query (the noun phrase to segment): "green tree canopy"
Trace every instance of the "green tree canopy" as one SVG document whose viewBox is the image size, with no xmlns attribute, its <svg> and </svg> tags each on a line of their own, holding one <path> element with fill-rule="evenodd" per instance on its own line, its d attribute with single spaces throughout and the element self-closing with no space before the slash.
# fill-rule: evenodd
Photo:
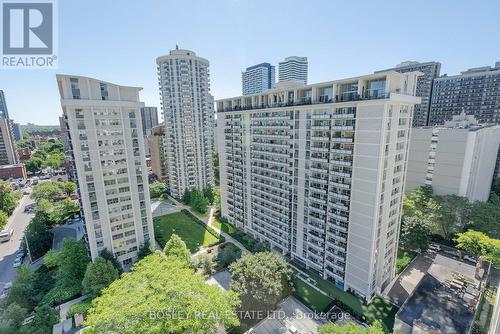
<svg viewBox="0 0 500 334">
<path fill-rule="evenodd" d="M 101 257 L 95 257 L 94 262 L 90 262 L 87 266 L 83 280 L 82 284 L 83 286 L 83 293 L 88 294 L 93 298 L 99 295 L 104 288 L 108 286 L 112 282 L 118 278 L 119 274 L 111 262 Z"/>
<path fill-rule="evenodd" d="M 16 206 L 17 201 L 18 197 L 15 193 L 10 186 L 11 185 L 7 182 L 0 182 L 0 210 L 3 211 L 9 216 L 12 214 Z"/>
<path fill-rule="evenodd" d="M 410 216 L 404 218 L 401 226 L 400 241 L 400 246 L 404 249 L 408 251 L 423 251 L 427 250 L 429 244 L 431 231 L 430 227 L 430 223 L 425 219 Z"/>
<path fill-rule="evenodd" d="M 167 190 L 167 187 L 165 183 L 159 181 L 155 181 L 149 185 L 150 192 L 150 196 L 151 198 L 155 198 L 160 197 L 160 196 L 165 194 Z"/>
<path fill-rule="evenodd" d="M 323 325 L 318 328 L 318 333 L 321 334 L 385 334 L 386 332 L 382 324 L 378 320 L 376 322 L 368 326 L 366 329 L 359 325 L 352 323 L 346 323 L 342 325 L 339 325 L 335 323 L 330 323 Z"/>
<path fill-rule="evenodd" d="M 236 293 L 229 291 L 224 291 L 217 287 L 206 284 L 202 276 L 195 275 L 185 262 L 174 257 L 169 257 L 157 252 L 136 263 L 133 267 L 131 272 L 126 273 L 104 290 L 102 294 L 94 300 L 86 320 L 86 325 L 90 326 L 90 333 L 100 333 L 111 332 L 124 334 L 147 333 L 153 334 L 174 333 L 198 333 L 211 334 L 216 333 L 220 325 L 226 328 L 238 325 L 235 309 L 240 304 Z"/>
<path fill-rule="evenodd" d="M 120 262 L 116 256 L 110 251 L 106 248 L 103 249 L 103 250 L 99 252 L 99 256 L 112 263 L 114 267 L 118 272 L 120 275 L 123 271 L 123 269 Z"/>
<path fill-rule="evenodd" d="M 77 188 L 76 184 L 74 182 L 68 181 L 69 182 L 65 182 L 63 187 L 65 192 L 68 196 L 75 192 Z"/>
<path fill-rule="evenodd" d="M 169 240 L 165 245 L 163 250 L 165 255 L 171 257 L 175 257 L 189 265 L 191 264 L 191 254 L 184 241 L 176 234 L 172 234 Z"/>
<path fill-rule="evenodd" d="M 8 221 L 8 216 L 5 212 L 0 210 L 0 232 L 5 227 Z"/>
<path fill-rule="evenodd" d="M 230 265 L 229 269 L 232 274 L 231 285 L 231 289 L 239 293 L 242 301 L 243 309 L 259 309 L 259 307 L 266 309 L 272 309 L 276 304 L 293 291 L 292 278 L 292 272 L 284 258 L 276 254 L 269 252 L 263 252 L 259 253 L 246 255 L 239 260 Z"/>
<path fill-rule="evenodd" d="M 13 284 L 10 292 L 7 299 L 7 305 L 14 303 L 27 310 L 32 310 L 36 303 L 35 300 L 34 283 L 35 285 L 36 274 L 34 270 L 27 266 L 23 265 L 18 269 L 16 278 Z"/>
<path fill-rule="evenodd" d="M 48 200 L 52 202 L 56 201 L 64 196 L 64 183 L 56 181 L 49 181 L 37 184 L 33 189 L 31 197 L 37 201 L 44 199 Z"/>
<path fill-rule="evenodd" d="M 140 247 L 138 251 L 138 259 L 140 260 L 144 258 L 152 253 L 151 249 L 151 245 L 149 241 L 145 241 Z"/>
<path fill-rule="evenodd" d="M 455 240 L 457 244 L 457 248 L 471 254 L 481 256 L 492 263 L 496 268 L 500 268 L 500 240 L 491 238 L 482 232 L 478 232 L 473 230 L 469 230 L 466 232 L 458 234 Z"/>
<path fill-rule="evenodd" d="M 25 162 L 25 164 L 27 171 L 33 174 L 39 173 L 41 171 L 44 161 L 42 158 L 38 157 L 33 157 L 31 158 Z"/>
<path fill-rule="evenodd" d="M 80 291 L 82 290 L 82 283 L 87 267 L 87 265 L 90 261 L 84 241 L 82 240 L 77 241 L 72 239 L 65 239 L 62 243 L 61 251 L 58 256 L 58 267 L 57 278 L 58 282 L 62 287 L 69 288 Z"/>
</svg>

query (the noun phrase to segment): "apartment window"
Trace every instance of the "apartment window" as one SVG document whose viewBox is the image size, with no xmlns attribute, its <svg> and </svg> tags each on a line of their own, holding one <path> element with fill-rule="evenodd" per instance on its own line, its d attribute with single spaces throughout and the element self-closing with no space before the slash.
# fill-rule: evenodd
<svg viewBox="0 0 500 334">
<path fill-rule="evenodd" d="M 80 99 L 80 92 L 78 78 L 70 78 L 70 81 L 72 93 L 73 99 Z"/>
<path fill-rule="evenodd" d="M 100 83 L 100 91 L 102 100 L 108 100 L 109 98 L 108 90 L 107 89 L 107 85 L 104 83 Z"/>
</svg>

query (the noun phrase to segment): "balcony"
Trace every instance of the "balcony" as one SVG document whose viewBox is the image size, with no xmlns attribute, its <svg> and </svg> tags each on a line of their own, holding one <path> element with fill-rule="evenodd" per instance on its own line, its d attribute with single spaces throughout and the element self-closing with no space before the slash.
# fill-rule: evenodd
<svg viewBox="0 0 500 334">
<path fill-rule="evenodd" d="M 331 98 L 326 98 L 322 97 L 317 100 L 313 100 L 308 97 L 302 98 L 301 101 L 291 102 L 283 102 L 268 104 L 264 104 L 244 106 L 225 107 L 220 110 L 216 110 L 219 112 L 225 112 L 238 111 L 253 110 L 262 109 L 281 108 L 315 104 L 314 105 L 320 104 L 339 103 L 368 100 L 381 99 L 389 98 L 391 93 L 387 93 L 379 91 L 368 91 L 363 94 L 351 93 L 342 94 Z"/>
</svg>

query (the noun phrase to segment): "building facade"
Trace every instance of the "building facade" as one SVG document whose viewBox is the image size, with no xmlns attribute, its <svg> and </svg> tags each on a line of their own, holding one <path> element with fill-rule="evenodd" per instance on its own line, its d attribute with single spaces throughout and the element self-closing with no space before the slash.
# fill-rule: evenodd
<svg viewBox="0 0 500 334">
<path fill-rule="evenodd" d="M 12 126 L 13 130 L 13 134 L 16 141 L 18 141 L 22 139 L 22 135 L 21 128 L 19 123 L 13 123 Z"/>
<path fill-rule="evenodd" d="M 168 178 L 166 166 L 165 155 L 165 148 L 164 144 L 165 138 L 164 126 L 162 123 L 161 125 L 155 126 L 152 130 L 152 134 L 146 137 L 146 141 L 150 156 L 151 162 L 151 167 L 152 171 L 160 181 L 168 183 Z"/>
<path fill-rule="evenodd" d="M 138 250 L 143 243 L 154 238 L 148 181 L 145 159 L 145 152 L 140 109 L 144 104 L 138 100 L 141 88 L 121 86 L 86 77 L 63 75 L 57 75 L 64 120 L 67 126 L 70 143 L 70 155 L 74 164 L 90 252 L 93 259 L 105 248 L 114 253 L 125 268 L 128 268 L 137 257 Z"/>
<path fill-rule="evenodd" d="M 9 114 L 8 112 L 7 105 L 4 92 L 2 91 L 4 90 L 0 90 L 0 118 L 9 118 Z"/>
<path fill-rule="evenodd" d="M 209 77 L 209 61 L 198 56 L 192 51 L 177 48 L 168 55 L 157 58 L 158 72 L 164 119 L 165 133 L 165 158 L 167 170 L 169 190 L 174 197 L 182 197 L 185 190 L 195 188 L 202 189 L 214 184 L 214 174 L 212 165 L 214 112 L 213 107 L 213 98 L 210 94 Z"/>
<path fill-rule="evenodd" d="M 432 90 L 434 79 L 439 77 L 441 65 L 439 62 L 429 62 L 421 63 L 413 61 L 407 61 L 399 64 L 394 68 L 376 72 L 377 73 L 392 70 L 402 73 L 417 71 L 424 73 L 417 79 L 416 96 L 421 97 L 421 103 L 415 106 L 413 118 L 413 127 L 425 126 L 428 124 L 428 120 L 431 102 Z"/>
<path fill-rule="evenodd" d="M 283 61 L 279 63 L 279 81 L 297 80 L 303 83 L 303 84 L 307 84 L 308 74 L 308 62 L 307 57 L 300 57 L 292 56 L 287 58 Z"/>
<path fill-rule="evenodd" d="M 440 195 L 456 195 L 468 198 L 470 202 L 480 201 L 484 202 L 488 200 L 494 175 L 500 140 L 500 126 L 478 124 L 473 115 L 459 115 L 453 116 L 453 120 L 447 122 L 442 126 L 414 128 L 412 133 L 406 182 L 406 191 L 410 191 L 420 186 L 428 185 L 432 187 L 435 194 Z"/>
<path fill-rule="evenodd" d="M 244 95 L 257 94 L 263 92 L 272 88 L 275 83 L 275 67 L 268 63 L 262 63 L 246 68 L 246 71 L 242 73 L 242 94 Z"/>
<path fill-rule="evenodd" d="M 13 165 L 18 163 L 19 159 L 15 145 L 15 139 L 13 129 L 13 123 L 10 119 L 6 118 L 0 118 L 0 165 Z"/>
<path fill-rule="evenodd" d="M 159 124 L 158 121 L 158 115 L 157 108 L 155 107 L 142 107 L 141 110 L 142 125 L 143 133 L 144 137 L 152 134 L 152 129 Z"/>
<path fill-rule="evenodd" d="M 343 80 L 271 90 L 262 94 L 219 100 L 217 104 L 222 214 L 234 225 L 263 242 L 301 262 L 341 288 L 369 300 L 389 283 L 394 276 L 409 137 L 413 108 L 421 99 L 414 96 L 417 73 L 399 73 L 392 71 Z"/>
<path fill-rule="evenodd" d="M 434 80 L 430 112 L 428 125 L 442 125 L 446 121 L 451 120 L 453 115 L 458 115 L 464 112 L 468 115 L 474 115 L 477 120 L 481 123 L 493 123 L 500 124 L 500 62 L 497 62 L 493 68 L 488 66 L 470 69 L 461 73 L 460 75 L 439 77 Z"/>
</svg>

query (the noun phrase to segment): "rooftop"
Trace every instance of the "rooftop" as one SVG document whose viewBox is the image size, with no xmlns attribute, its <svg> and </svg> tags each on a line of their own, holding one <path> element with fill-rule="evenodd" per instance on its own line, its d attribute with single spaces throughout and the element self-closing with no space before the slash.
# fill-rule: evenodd
<svg viewBox="0 0 500 334">
<path fill-rule="evenodd" d="M 432 265 L 416 287 L 413 293 L 405 302 L 397 314 L 397 319 L 411 326 L 420 328 L 425 333 L 437 333 L 444 334 L 467 333 L 472 323 L 479 296 L 479 287 L 481 280 L 476 274 L 476 267 L 443 255 L 437 254 Z"/>
</svg>

